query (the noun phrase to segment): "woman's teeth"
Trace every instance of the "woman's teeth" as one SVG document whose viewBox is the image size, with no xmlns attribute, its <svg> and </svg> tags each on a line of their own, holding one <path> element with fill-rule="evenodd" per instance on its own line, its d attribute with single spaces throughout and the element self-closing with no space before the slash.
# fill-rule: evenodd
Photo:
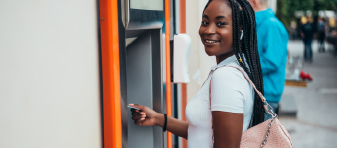
<svg viewBox="0 0 337 148">
<path fill-rule="evenodd" d="M 219 41 L 206 40 L 204 41 L 207 43 L 215 43 Z"/>
</svg>

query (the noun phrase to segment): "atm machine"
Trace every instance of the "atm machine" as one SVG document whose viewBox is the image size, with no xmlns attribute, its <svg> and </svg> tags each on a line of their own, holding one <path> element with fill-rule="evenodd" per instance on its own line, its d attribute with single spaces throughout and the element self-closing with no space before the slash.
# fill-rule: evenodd
<svg viewBox="0 0 337 148">
<path fill-rule="evenodd" d="M 164 93 L 165 81 L 163 65 L 163 54 L 165 50 L 162 45 L 163 45 L 164 10 L 164 0 L 120 0 L 119 34 L 120 74 L 121 93 L 122 133 L 122 137 L 123 147 L 130 148 L 137 148 L 141 147 L 148 148 L 160 148 L 164 147 L 165 135 L 161 127 L 142 127 L 134 124 L 130 110 L 125 106 L 130 103 L 139 104 L 150 107 L 157 112 L 163 113 L 166 112 L 166 106 Z"/>
<path fill-rule="evenodd" d="M 177 148 L 177 137 L 174 138 L 174 143 L 171 135 L 166 132 L 164 133 L 161 127 L 147 127 L 135 125 L 131 117 L 131 111 L 126 105 L 130 103 L 143 105 L 152 108 L 155 112 L 171 114 L 177 118 L 177 85 L 170 82 L 183 83 L 189 81 L 187 69 L 187 58 L 181 58 L 175 61 L 179 63 L 171 63 L 173 54 L 176 57 L 188 57 L 189 50 L 183 50 L 190 48 L 190 39 L 186 35 L 173 35 L 176 33 L 175 24 L 179 23 L 174 16 L 175 2 L 180 0 L 100 0 L 100 7 L 101 52 L 102 58 L 102 88 L 103 100 L 102 98 L 103 131 L 104 147 L 109 148 L 121 147 L 124 148 L 161 148 L 172 147 L 173 142 Z M 186 71 L 184 74 L 173 72 L 172 67 L 175 66 L 182 71 Z M 173 39 L 179 40 L 176 45 L 173 44 Z M 173 50 L 173 46 L 185 49 Z M 170 77 L 175 74 L 182 77 Z M 171 103 L 175 108 L 171 111 Z M 179 64 L 182 60 L 186 64 Z M 165 22 L 170 24 L 165 26 Z M 171 98 L 174 98 L 171 102 Z"/>
</svg>

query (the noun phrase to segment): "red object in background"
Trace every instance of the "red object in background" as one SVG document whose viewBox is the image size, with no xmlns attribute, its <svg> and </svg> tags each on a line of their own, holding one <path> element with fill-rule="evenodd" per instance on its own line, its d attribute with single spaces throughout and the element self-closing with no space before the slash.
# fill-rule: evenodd
<svg viewBox="0 0 337 148">
<path fill-rule="evenodd" d="M 303 81 L 304 79 L 305 81 L 306 75 L 303 70 L 302 72 L 301 70 L 300 77 Z"/>
<path fill-rule="evenodd" d="M 301 71 L 300 76 L 301 79 L 304 80 L 313 80 L 313 79 L 309 73 L 305 74 L 307 73 L 304 73 L 304 71 Z"/>
<path fill-rule="evenodd" d="M 307 79 L 309 80 L 313 80 L 313 79 L 309 73 L 307 73 Z"/>
</svg>

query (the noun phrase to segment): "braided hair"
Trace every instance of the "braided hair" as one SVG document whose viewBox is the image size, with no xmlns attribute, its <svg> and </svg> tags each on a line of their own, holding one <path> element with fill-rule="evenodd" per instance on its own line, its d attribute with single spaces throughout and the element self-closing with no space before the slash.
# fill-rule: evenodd
<svg viewBox="0 0 337 148">
<path fill-rule="evenodd" d="M 232 9 L 233 43 L 234 51 L 235 55 L 241 66 L 255 85 L 258 90 L 264 95 L 263 84 L 262 73 L 257 45 L 256 23 L 255 18 L 255 14 L 253 9 L 247 0 L 222 0 Z M 264 121 L 264 116 L 265 110 L 263 106 L 264 105 L 259 95 L 256 92 L 254 98 L 254 104 L 252 120 L 251 125 L 254 126 Z M 240 40 L 241 30 L 240 31 L 241 26 L 243 31 L 244 37 L 243 35 L 242 41 Z M 205 10 L 213 0 L 209 0 L 204 9 Z"/>
</svg>

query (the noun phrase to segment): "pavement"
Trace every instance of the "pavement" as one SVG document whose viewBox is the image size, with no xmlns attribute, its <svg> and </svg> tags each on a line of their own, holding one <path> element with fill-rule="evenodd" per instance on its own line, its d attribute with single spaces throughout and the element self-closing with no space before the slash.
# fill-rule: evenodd
<svg viewBox="0 0 337 148">
<path fill-rule="evenodd" d="M 299 87 L 285 87 L 283 96 L 291 97 L 294 101 L 288 101 L 291 102 L 285 105 L 294 106 L 296 103 L 297 112 L 295 116 L 280 115 L 279 119 L 289 132 L 295 148 L 337 148 L 337 74 L 337 57 L 329 50 L 323 53 L 318 52 L 318 46 L 317 41 L 313 41 L 313 62 L 309 63 L 305 62 L 303 68 L 304 72 L 309 73 L 313 77 L 313 81 L 308 83 L 307 88 Z M 303 53 L 304 47 L 302 41 L 289 41 L 288 48 L 290 56 L 298 56 L 303 58 Z M 327 44 L 325 48 L 329 48 Z"/>
</svg>

